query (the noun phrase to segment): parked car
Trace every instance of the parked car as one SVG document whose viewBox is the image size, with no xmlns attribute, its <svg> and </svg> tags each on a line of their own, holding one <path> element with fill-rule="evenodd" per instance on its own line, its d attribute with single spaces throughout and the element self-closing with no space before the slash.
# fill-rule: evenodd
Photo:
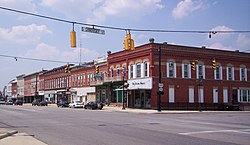
<svg viewBox="0 0 250 145">
<path fill-rule="evenodd" d="M 5 104 L 6 102 L 4 100 L 0 100 L 0 104 Z"/>
<path fill-rule="evenodd" d="M 93 102 L 89 102 L 83 106 L 85 107 L 83 108 L 88 109 L 92 109 L 92 110 L 96 109 L 100 109 L 100 111 L 103 107 L 103 104 L 101 103 Z"/>
<path fill-rule="evenodd" d="M 74 101 L 70 103 L 69 104 L 69 108 L 83 108 L 84 107 L 84 103 L 83 103 L 79 101 Z"/>
<path fill-rule="evenodd" d="M 57 106 L 60 107 L 69 107 L 69 103 L 65 101 L 61 101 L 57 103 Z"/>
<path fill-rule="evenodd" d="M 48 106 L 48 104 L 46 100 L 41 100 L 43 101 L 39 102 L 39 106 Z"/>
<path fill-rule="evenodd" d="M 39 106 L 39 102 L 40 104 L 39 100 L 35 100 L 37 99 L 33 100 L 32 105 L 33 106 Z"/>
<path fill-rule="evenodd" d="M 14 104 L 17 105 L 23 105 L 23 101 L 21 100 L 16 100 Z"/>
<path fill-rule="evenodd" d="M 7 100 L 6 103 L 6 105 L 13 105 L 13 100 Z"/>
</svg>

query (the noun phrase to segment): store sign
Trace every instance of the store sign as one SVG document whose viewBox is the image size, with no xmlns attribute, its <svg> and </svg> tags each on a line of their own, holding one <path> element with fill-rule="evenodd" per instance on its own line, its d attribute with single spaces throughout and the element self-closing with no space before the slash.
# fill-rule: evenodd
<svg viewBox="0 0 250 145">
<path fill-rule="evenodd" d="M 129 84 L 128 90 L 144 89 L 152 89 L 152 78 L 147 78 L 143 79 L 138 79 L 132 80 L 128 80 L 128 84 Z"/>
</svg>

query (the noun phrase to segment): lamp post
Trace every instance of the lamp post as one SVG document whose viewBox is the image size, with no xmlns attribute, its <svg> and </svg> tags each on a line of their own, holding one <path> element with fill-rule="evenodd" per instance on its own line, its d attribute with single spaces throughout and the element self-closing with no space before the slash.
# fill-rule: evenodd
<svg viewBox="0 0 250 145">
<path fill-rule="evenodd" d="M 124 93 L 125 95 L 124 91 L 125 93 L 124 89 L 125 79 L 126 72 L 124 71 L 126 71 L 124 67 L 123 70 L 123 86 L 122 84 L 123 94 L 122 92 L 123 96 L 122 99 L 123 105 L 122 110 L 125 110 L 125 96 Z"/>
<path fill-rule="evenodd" d="M 124 86 L 125 80 L 124 79 L 125 79 L 123 74 L 123 87 L 122 86 L 123 90 L 123 105 L 122 110 L 125 110 L 125 101 L 124 90 Z"/>
</svg>

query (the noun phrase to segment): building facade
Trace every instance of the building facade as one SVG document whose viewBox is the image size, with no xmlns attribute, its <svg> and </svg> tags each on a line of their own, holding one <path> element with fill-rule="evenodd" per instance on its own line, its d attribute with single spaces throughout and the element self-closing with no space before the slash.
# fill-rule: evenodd
<svg viewBox="0 0 250 145">
<path fill-rule="evenodd" d="M 24 76 L 26 75 L 23 74 L 21 75 L 20 75 L 16 77 L 17 81 L 17 98 L 18 100 L 22 100 L 23 102 L 24 98 Z"/>
<path fill-rule="evenodd" d="M 149 43 L 138 47 L 132 51 L 122 51 L 111 54 L 108 55 L 108 61 L 109 77 L 113 78 L 113 83 L 120 82 L 114 78 L 118 78 L 120 71 L 123 66 L 126 70 L 125 79 L 129 85 L 127 93 L 126 105 L 129 107 L 138 108 L 148 108 L 157 109 L 157 93 L 159 90 L 159 84 L 161 84 L 163 95 L 161 95 L 161 107 L 164 109 L 198 109 L 199 105 L 200 105 L 202 109 L 222 109 L 226 106 L 239 106 L 241 110 L 249 110 L 250 102 L 250 93 L 249 70 L 250 64 L 249 53 L 245 53 L 236 51 L 229 51 L 210 49 L 203 47 L 199 48 L 193 47 L 164 44 Z M 159 82 L 159 47 L 161 50 L 161 82 Z M 216 68 L 212 69 L 212 60 L 216 58 Z M 192 71 L 191 67 L 192 62 L 195 62 L 195 66 Z"/>
</svg>

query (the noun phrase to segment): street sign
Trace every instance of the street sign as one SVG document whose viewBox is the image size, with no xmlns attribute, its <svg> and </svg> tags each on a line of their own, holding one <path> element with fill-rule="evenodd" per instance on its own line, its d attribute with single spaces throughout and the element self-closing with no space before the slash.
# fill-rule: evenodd
<svg viewBox="0 0 250 145">
<path fill-rule="evenodd" d="M 161 87 L 159 87 L 159 91 L 162 92 L 163 92 L 163 88 Z"/>
<path fill-rule="evenodd" d="M 105 35 L 105 30 L 98 29 L 87 27 L 82 27 L 82 31 L 87 32 L 99 34 Z"/>
<path fill-rule="evenodd" d="M 163 88 L 164 84 L 163 83 L 159 83 L 158 87 L 159 85 L 159 88 Z"/>
</svg>

